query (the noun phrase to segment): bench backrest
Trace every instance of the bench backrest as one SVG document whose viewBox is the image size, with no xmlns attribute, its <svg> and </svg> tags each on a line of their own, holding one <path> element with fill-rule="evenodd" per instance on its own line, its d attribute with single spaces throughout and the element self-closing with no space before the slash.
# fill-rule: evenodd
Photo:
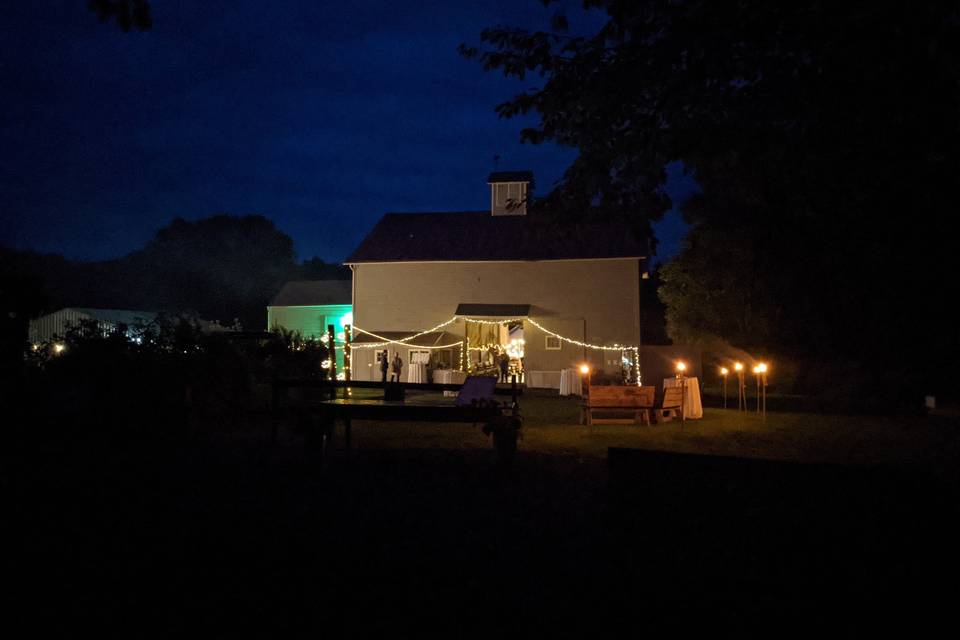
<svg viewBox="0 0 960 640">
<path fill-rule="evenodd" d="M 588 399 L 588 407 L 603 407 L 652 408 L 654 405 L 655 387 L 651 386 L 596 386 L 590 385 Z"/>
<path fill-rule="evenodd" d="M 663 409 L 674 409 L 681 408 L 683 399 L 683 389 L 680 387 L 666 387 L 664 391 L 662 406 Z"/>
<path fill-rule="evenodd" d="M 455 406 L 470 406 L 475 402 L 491 403 L 493 401 L 494 391 L 497 382 L 497 378 L 486 376 L 468 376 L 462 386 L 455 401 Z"/>
</svg>

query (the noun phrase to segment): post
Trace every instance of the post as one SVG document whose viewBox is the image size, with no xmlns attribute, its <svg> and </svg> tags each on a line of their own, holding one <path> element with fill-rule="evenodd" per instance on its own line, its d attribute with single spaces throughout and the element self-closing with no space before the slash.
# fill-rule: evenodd
<svg viewBox="0 0 960 640">
<path fill-rule="evenodd" d="M 765 421 L 766 415 L 766 393 L 767 379 L 767 375 L 764 371 L 762 374 L 762 416 Z"/>
<path fill-rule="evenodd" d="M 336 361 L 336 353 L 335 338 L 336 340 L 335 327 L 333 324 L 328 324 L 327 331 L 328 340 L 327 340 L 329 368 L 328 372 L 329 378 L 332 382 L 335 382 L 337 378 Z M 336 393 L 336 389 L 335 385 L 331 385 L 331 399 L 335 398 Z"/>
<path fill-rule="evenodd" d="M 680 408 L 681 420 L 681 428 L 685 423 L 685 416 L 686 386 L 686 378 L 682 372 L 679 377 L 679 380 L 681 388 L 681 404 Z"/>
<path fill-rule="evenodd" d="M 734 366 L 738 377 L 738 411 L 746 411 L 747 409 L 746 405 L 744 369 L 742 363 L 737 362 Z"/>
<path fill-rule="evenodd" d="M 344 344 L 343 348 L 344 360 L 344 375 L 347 382 L 351 381 L 352 366 L 351 325 L 347 324 L 344 327 Z M 345 400 L 350 394 L 350 388 L 345 386 L 343 394 Z"/>
<path fill-rule="evenodd" d="M 343 349 L 344 357 L 344 373 L 346 381 L 350 381 L 352 369 L 351 363 L 352 357 L 352 347 L 351 343 L 352 337 L 352 331 L 351 326 L 348 324 L 344 326 L 344 336 L 345 336 Z"/>
<path fill-rule="evenodd" d="M 467 372 L 469 368 L 469 360 L 468 362 L 469 355 L 468 348 L 469 344 L 468 327 L 468 320 L 464 318 L 464 338 L 461 349 L 461 371 Z"/>
<path fill-rule="evenodd" d="M 743 411 L 743 371 L 737 371 L 737 411 Z"/>
<path fill-rule="evenodd" d="M 759 414 L 761 410 L 761 405 L 760 407 L 761 399 L 760 378 L 760 374 L 758 371 L 757 376 L 757 413 Z"/>
<path fill-rule="evenodd" d="M 727 407 L 727 377 L 725 373 L 723 376 L 723 408 L 726 409 Z"/>
<path fill-rule="evenodd" d="M 676 366 L 676 378 L 681 388 L 681 403 L 680 407 L 681 423 L 681 428 L 685 423 L 685 411 L 686 389 L 685 377 L 686 365 L 684 361 L 677 361 Z"/>
</svg>

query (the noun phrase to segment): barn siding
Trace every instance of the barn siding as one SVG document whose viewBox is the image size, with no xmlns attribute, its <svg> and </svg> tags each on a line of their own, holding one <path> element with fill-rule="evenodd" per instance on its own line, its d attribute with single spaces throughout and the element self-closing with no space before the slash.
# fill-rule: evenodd
<svg viewBox="0 0 960 640">
<path fill-rule="evenodd" d="M 637 259 L 608 260 L 535 261 L 525 262 L 366 263 L 354 265 L 354 319 L 357 326 L 368 330 L 418 332 L 451 318 L 459 303 L 531 304 L 531 317 L 547 328 L 565 336 L 598 344 L 639 344 L 639 272 Z M 525 364 L 528 370 L 558 370 L 587 360 L 595 367 L 615 371 L 619 369 L 619 352 L 607 354 L 564 343 L 560 351 L 546 351 L 544 333 L 525 322 L 526 357 Z M 461 336 L 464 330 L 462 321 L 444 329 Z"/>
<path fill-rule="evenodd" d="M 77 325 L 82 320 L 89 320 L 91 317 L 72 308 L 65 308 L 30 321 L 29 330 L 29 339 L 32 344 L 44 343 L 52 340 L 56 337 L 63 337 L 70 325 Z"/>
<path fill-rule="evenodd" d="M 272 330 L 276 325 L 292 331 L 298 331 L 306 338 L 318 338 L 326 333 L 327 325 L 334 324 L 339 331 L 341 326 L 340 319 L 351 310 L 351 305 L 314 305 L 312 306 L 271 306 L 267 308 L 268 314 L 267 328 Z"/>
</svg>

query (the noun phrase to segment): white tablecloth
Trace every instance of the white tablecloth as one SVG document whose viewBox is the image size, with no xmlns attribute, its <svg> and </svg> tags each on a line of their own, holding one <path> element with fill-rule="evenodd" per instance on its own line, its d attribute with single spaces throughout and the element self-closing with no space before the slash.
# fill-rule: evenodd
<svg viewBox="0 0 960 640">
<path fill-rule="evenodd" d="M 412 363 L 408 365 L 408 383 L 427 383 L 427 372 L 425 364 L 417 363 Z"/>
<path fill-rule="evenodd" d="M 433 372 L 433 382 L 439 384 L 463 384 L 466 379 L 467 375 L 466 373 L 458 370 L 448 369 L 438 369 Z"/>
<path fill-rule="evenodd" d="M 525 374 L 525 382 L 527 387 L 534 388 L 547 388 L 560 389 L 560 371 L 527 371 Z"/>
<path fill-rule="evenodd" d="M 578 370 L 573 368 L 567 368 L 560 371 L 560 380 L 559 395 L 563 396 L 574 395 L 578 396 L 582 395 L 582 378 Z"/>
<path fill-rule="evenodd" d="M 685 384 L 684 413 L 686 419 L 697 419 L 702 418 L 703 414 L 699 385 L 697 377 L 685 377 Z M 675 378 L 666 378 L 664 381 L 664 388 L 679 386 L 679 380 Z"/>
</svg>

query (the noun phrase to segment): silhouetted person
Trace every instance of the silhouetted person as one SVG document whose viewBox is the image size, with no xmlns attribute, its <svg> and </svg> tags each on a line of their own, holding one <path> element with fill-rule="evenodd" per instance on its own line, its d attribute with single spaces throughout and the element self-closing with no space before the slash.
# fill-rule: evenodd
<svg viewBox="0 0 960 640">
<path fill-rule="evenodd" d="M 502 382 L 508 382 L 508 375 L 510 358 L 506 352 L 502 352 L 499 357 L 499 362 L 500 378 Z"/>
<path fill-rule="evenodd" d="M 387 382 L 387 375 L 389 367 L 388 352 L 389 351 L 385 350 L 381 354 L 380 363 L 380 367 L 382 375 L 382 382 L 385 383 Z"/>
<path fill-rule="evenodd" d="M 395 356 L 392 362 L 393 375 L 394 375 L 397 382 L 401 382 L 401 377 L 403 362 L 399 355 L 399 351 Z"/>
</svg>

